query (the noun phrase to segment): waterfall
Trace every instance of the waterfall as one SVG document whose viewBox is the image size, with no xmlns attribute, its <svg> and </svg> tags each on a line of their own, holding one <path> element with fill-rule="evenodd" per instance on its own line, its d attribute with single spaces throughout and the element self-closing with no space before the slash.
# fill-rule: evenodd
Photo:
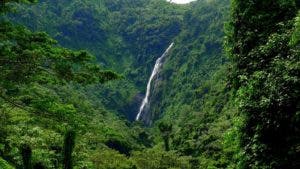
<svg viewBox="0 0 300 169">
<path fill-rule="evenodd" d="M 169 50 L 173 47 L 174 43 L 171 43 L 164 53 L 163 52 L 162 56 L 157 59 L 151 75 L 148 81 L 147 86 L 146 94 L 139 109 L 139 111 L 136 117 L 136 121 L 138 121 L 140 118 L 142 113 L 145 108 L 146 105 L 149 104 L 149 98 L 151 90 L 151 83 L 154 78 L 159 72 L 162 65 L 163 58 L 168 54 Z"/>
</svg>

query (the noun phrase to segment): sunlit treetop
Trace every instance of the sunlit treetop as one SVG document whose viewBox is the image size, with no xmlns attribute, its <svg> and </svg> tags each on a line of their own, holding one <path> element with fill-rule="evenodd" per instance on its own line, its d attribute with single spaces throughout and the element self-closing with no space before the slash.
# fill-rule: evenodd
<svg viewBox="0 0 300 169">
<path fill-rule="evenodd" d="M 0 3 L 0 13 L 6 12 L 10 11 L 11 7 L 11 5 L 9 4 L 16 3 L 33 3 L 39 1 L 37 0 L 2 0 Z"/>
</svg>

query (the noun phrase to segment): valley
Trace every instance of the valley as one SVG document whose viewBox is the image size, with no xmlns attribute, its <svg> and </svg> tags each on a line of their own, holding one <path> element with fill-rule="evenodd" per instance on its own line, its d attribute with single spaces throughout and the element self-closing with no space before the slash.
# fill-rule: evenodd
<svg viewBox="0 0 300 169">
<path fill-rule="evenodd" d="M 40 169 L 47 168 L 60 169 L 193 169 L 204 168 L 215 169 L 219 168 L 240 169 L 295 169 L 300 166 L 299 111 L 299 3 L 293 0 L 281 1 L 203 0 L 191 1 L 140 0 L 40 0 L 36 2 L 11 0 L 1 3 L 0 54 L 0 168 L 9 169 Z"/>
</svg>

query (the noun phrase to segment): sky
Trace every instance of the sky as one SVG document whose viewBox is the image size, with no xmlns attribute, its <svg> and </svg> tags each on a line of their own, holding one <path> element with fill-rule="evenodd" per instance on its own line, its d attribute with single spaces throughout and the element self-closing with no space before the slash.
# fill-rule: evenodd
<svg viewBox="0 0 300 169">
<path fill-rule="evenodd" d="M 188 3 L 196 0 L 172 0 L 173 3 L 183 4 Z M 171 0 L 169 0 L 169 1 L 170 1 Z"/>
</svg>

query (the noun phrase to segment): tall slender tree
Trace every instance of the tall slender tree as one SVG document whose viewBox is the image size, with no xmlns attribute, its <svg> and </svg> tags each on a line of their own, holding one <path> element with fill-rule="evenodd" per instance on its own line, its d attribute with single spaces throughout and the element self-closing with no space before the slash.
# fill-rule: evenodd
<svg viewBox="0 0 300 169">
<path fill-rule="evenodd" d="M 159 127 L 160 132 L 161 132 L 165 147 L 165 151 L 169 151 L 170 149 L 170 145 L 169 140 L 170 142 L 170 137 L 172 130 L 173 127 L 172 124 L 164 123 L 166 122 L 161 122 L 158 127 Z"/>
<path fill-rule="evenodd" d="M 21 152 L 23 163 L 23 168 L 26 169 L 32 169 L 32 151 L 30 146 L 26 144 L 25 144 L 21 146 Z"/>
<path fill-rule="evenodd" d="M 64 169 L 72 169 L 73 167 L 73 163 L 72 154 L 75 144 L 75 131 L 71 129 L 72 130 L 68 130 L 65 135 L 64 144 Z"/>
<path fill-rule="evenodd" d="M 33 167 L 33 169 L 46 169 L 46 167 L 40 162 L 36 163 L 35 163 Z"/>
</svg>

